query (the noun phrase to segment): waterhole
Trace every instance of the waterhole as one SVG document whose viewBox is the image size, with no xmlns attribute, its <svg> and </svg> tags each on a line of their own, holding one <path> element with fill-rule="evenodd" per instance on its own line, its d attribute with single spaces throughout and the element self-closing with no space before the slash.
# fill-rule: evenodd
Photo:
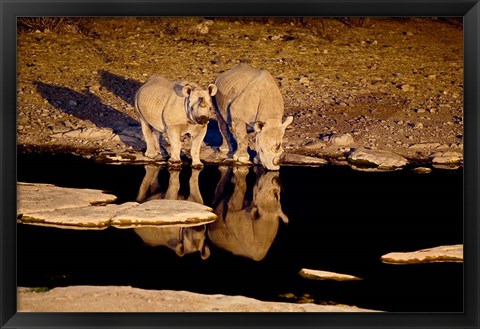
<svg viewBox="0 0 480 329">
<path fill-rule="evenodd" d="M 162 229 L 136 229 L 72 230 L 21 224 L 17 224 L 17 285 L 25 287 L 55 287 L 75 285 L 127 285 L 140 288 L 182 290 L 210 294 L 242 295 L 268 301 L 300 302 L 355 305 L 359 307 L 394 312 L 463 312 L 463 265 L 459 263 L 442 263 L 407 265 L 383 264 L 379 258 L 386 253 L 397 251 L 411 251 L 438 246 L 463 243 L 463 170 L 434 170 L 429 174 L 418 174 L 408 170 L 380 173 L 360 172 L 345 166 L 301 167 L 283 167 L 277 172 L 266 172 L 253 168 L 207 166 L 200 171 L 186 167 L 178 172 L 159 166 L 99 164 L 73 156 L 18 155 L 17 181 L 47 183 L 67 187 L 102 189 L 118 196 L 117 203 L 162 198 L 185 199 L 212 207 L 219 217 L 215 223 L 192 228 Z M 354 281 L 312 280 L 298 275 L 303 268 L 353 275 L 362 279 Z"/>
</svg>

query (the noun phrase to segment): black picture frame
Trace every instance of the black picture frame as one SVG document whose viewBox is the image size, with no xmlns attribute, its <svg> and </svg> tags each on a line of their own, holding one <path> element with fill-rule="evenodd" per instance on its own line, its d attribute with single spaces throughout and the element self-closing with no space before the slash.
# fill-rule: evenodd
<svg viewBox="0 0 480 329">
<path fill-rule="evenodd" d="M 477 0 L 335 0 L 283 0 L 279 1 L 225 0 L 163 0 L 123 0 L 101 1 L 58 0 L 18 1 L 0 0 L 1 22 L 1 90 L 0 129 L 1 137 L 0 176 L 1 193 L 0 206 L 2 214 L 0 225 L 1 256 L 0 291 L 0 328 L 117 328 L 148 328 L 175 327 L 182 328 L 205 327 L 213 328 L 224 327 L 259 327 L 380 328 L 396 327 L 407 328 L 479 328 L 479 275 L 478 271 L 479 231 L 478 221 L 480 137 L 479 102 L 480 98 L 479 77 L 480 5 Z M 16 313 L 16 96 L 16 20 L 17 16 L 464 16 L 464 93 L 465 97 L 464 116 L 464 242 L 465 249 L 464 264 L 464 313 L 312 313 L 230 313 L 59 313 Z"/>
</svg>

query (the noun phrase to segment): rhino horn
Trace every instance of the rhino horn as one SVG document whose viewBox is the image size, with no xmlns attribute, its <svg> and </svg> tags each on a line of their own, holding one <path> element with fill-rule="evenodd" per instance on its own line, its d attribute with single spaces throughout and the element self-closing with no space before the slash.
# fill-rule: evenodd
<svg viewBox="0 0 480 329">
<path fill-rule="evenodd" d="M 293 122 L 293 116 L 288 116 L 282 125 L 284 128 L 284 129 Z"/>
</svg>

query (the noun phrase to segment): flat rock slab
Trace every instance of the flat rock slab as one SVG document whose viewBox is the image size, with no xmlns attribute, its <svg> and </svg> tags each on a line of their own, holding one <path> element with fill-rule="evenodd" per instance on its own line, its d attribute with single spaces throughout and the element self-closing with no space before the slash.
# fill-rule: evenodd
<svg viewBox="0 0 480 329">
<path fill-rule="evenodd" d="M 319 158 L 302 155 L 297 154 L 285 153 L 284 156 L 285 156 L 282 162 L 283 165 L 302 165 L 317 166 L 324 165 L 328 164 L 328 161 L 322 158 Z"/>
<path fill-rule="evenodd" d="M 424 249 L 412 252 L 393 252 L 382 256 L 381 259 L 382 262 L 392 264 L 415 264 L 422 263 L 445 262 L 463 262 L 463 244 L 457 245 L 443 246 L 432 248 Z"/>
<path fill-rule="evenodd" d="M 189 224 L 202 224 L 215 221 L 217 217 L 213 212 L 212 208 L 194 202 L 179 200 L 169 200 L 164 199 L 160 200 L 154 200 L 143 203 L 116 214 L 112 219 L 111 225 L 119 227 L 142 225 L 166 225 Z"/>
<path fill-rule="evenodd" d="M 19 193 L 18 200 L 19 206 L 17 216 L 18 220 L 22 223 L 66 228 L 93 229 L 105 228 L 111 226 L 122 228 L 126 228 L 142 226 L 167 226 L 186 225 L 190 226 L 209 223 L 215 221 L 217 217 L 211 208 L 194 202 L 179 200 L 154 200 L 143 203 L 131 202 L 120 204 L 111 204 L 93 205 L 100 203 L 111 202 L 117 199 L 114 195 L 106 194 L 99 190 L 93 190 L 65 188 L 47 184 L 34 184 L 18 183 Z"/>
<path fill-rule="evenodd" d="M 72 286 L 68 287 L 60 287 L 44 292 L 35 292 L 35 289 L 18 287 L 17 293 L 17 307 L 19 312 L 379 312 L 373 310 L 358 308 L 354 306 L 342 305 L 299 304 L 276 302 L 266 302 L 241 296 L 209 295 L 195 293 L 184 291 L 158 290 L 147 290 L 123 286 Z"/>
<path fill-rule="evenodd" d="M 361 278 L 355 276 L 326 271 L 307 269 L 306 270 L 305 268 L 300 270 L 299 274 L 303 277 L 308 279 L 323 280 L 345 281 L 362 280 Z"/>
<path fill-rule="evenodd" d="M 445 165 L 454 164 L 458 164 L 462 162 L 463 161 L 463 157 L 462 153 L 454 152 L 435 152 L 437 153 L 433 153 L 430 157 L 432 161 L 432 163 L 436 164 Z"/>
<path fill-rule="evenodd" d="M 120 205 L 114 204 L 110 204 L 102 206 L 94 206 L 59 209 L 44 212 L 28 213 L 21 215 L 20 221 L 24 223 L 48 226 L 59 227 L 67 226 L 68 227 L 76 227 L 85 229 L 92 228 L 102 229 L 111 226 L 112 218 L 116 215 L 132 207 L 136 207 L 139 204 L 135 202 L 128 202 Z"/>
<path fill-rule="evenodd" d="M 113 202 L 118 198 L 114 195 L 105 193 L 101 190 L 68 188 L 47 184 L 17 183 L 17 214 L 42 212 L 47 211 L 70 208 L 75 208 L 89 206 L 96 204 Z"/>
<path fill-rule="evenodd" d="M 358 166 L 375 166 L 379 169 L 388 169 L 404 167 L 408 162 L 405 158 L 397 154 L 388 151 L 363 148 L 359 148 L 350 154 L 348 158 L 349 163 Z"/>
</svg>

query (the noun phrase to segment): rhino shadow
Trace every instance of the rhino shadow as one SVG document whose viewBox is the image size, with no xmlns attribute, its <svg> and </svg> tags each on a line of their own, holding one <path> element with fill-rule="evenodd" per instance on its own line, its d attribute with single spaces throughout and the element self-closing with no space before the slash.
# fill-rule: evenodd
<svg viewBox="0 0 480 329">
<path fill-rule="evenodd" d="M 203 199 L 200 192 L 199 185 L 199 175 L 201 170 L 193 168 L 190 176 L 188 189 L 181 186 L 181 181 L 180 176 L 185 173 L 183 171 L 168 169 L 168 184 L 161 184 L 165 178 L 166 167 L 153 164 L 146 164 L 145 169 L 146 173 L 140 186 L 136 201 L 139 202 L 147 202 L 151 200 L 167 199 L 168 200 L 185 200 L 198 203 L 203 204 Z M 187 254 L 199 252 L 202 259 L 207 259 L 210 255 L 210 249 L 206 242 L 206 235 L 207 227 L 204 223 L 203 225 L 191 226 L 159 227 L 145 227 L 135 228 L 134 231 L 147 245 L 154 247 L 164 246 L 172 250 L 181 257 Z M 158 178 L 161 173 L 162 177 Z"/>
<path fill-rule="evenodd" d="M 125 77 L 103 70 L 100 73 L 100 82 L 102 86 L 132 106 L 134 106 L 134 99 L 136 93 L 142 84 L 141 82 L 131 78 Z M 204 139 L 205 144 L 210 147 L 219 147 L 223 141 L 216 120 L 212 120 L 209 121 L 206 135 Z"/>
<path fill-rule="evenodd" d="M 125 77 L 120 76 L 104 70 L 100 70 L 100 81 L 101 85 L 114 94 L 132 106 L 134 106 L 134 100 L 135 94 L 141 86 L 142 84 L 141 82 L 131 78 Z"/>
<path fill-rule="evenodd" d="M 82 92 L 78 92 L 66 87 L 58 86 L 36 81 L 34 83 L 39 94 L 52 105 L 63 112 L 74 116 L 82 120 L 90 121 L 100 128 L 110 128 L 116 135 L 128 128 L 133 129 L 137 128 L 140 132 L 139 122 L 128 115 L 117 110 L 110 106 L 103 103 L 100 98 L 87 89 Z M 119 135 L 122 142 L 129 146 L 136 147 L 137 143 L 127 136 Z"/>
<path fill-rule="evenodd" d="M 216 221 L 208 225 L 208 239 L 214 245 L 228 251 L 235 255 L 245 257 L 257 261 L 263 260 L 268 252 L 278 232 L 280 220 L 288 224 L 288 218 L 281 209 L 280 197 L 281 189 L 279 177 L 279 172 L 265 171 L 255 167 L 257 179 L 250 197 L 247 182 L 247 176 L 250 170 L 245 167 L 220 167 L 221 177 L 217 186 L 215 199 L 213 203 L 214 212 L 219 217 Z"/>
</svg>

